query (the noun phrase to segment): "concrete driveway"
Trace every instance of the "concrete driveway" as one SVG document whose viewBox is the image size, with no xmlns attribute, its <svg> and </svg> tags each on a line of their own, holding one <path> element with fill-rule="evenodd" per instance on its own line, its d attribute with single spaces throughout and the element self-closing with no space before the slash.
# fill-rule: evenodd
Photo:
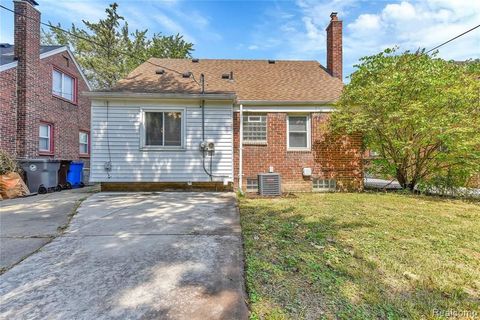
<svg viewBox="0 0 480 320">
<path fill-rule="evenodd" d="M 57 236 L 68 223 L 80 201 L 89 196 L 92 192 L 96 191 L 96 187 L 85 187 L 85 188 L 69 190 L 65 191 L 8 200 L 4 200 L 0 202 L 0 271 L 7 269 L 14 265 L 37 250 Z"/>
<path fill-rule="evenodd" d="M 239 220 L 234 193 L 173 193 L 131 193 L 125 194 L 105 193 L 95 194 L 83 202 L 67 231 L 34 254 L 0 276 L 0 318 L 57 319 L 245 319 L 248 315 L 244 293 L 242 248 Z"/>
</svg>

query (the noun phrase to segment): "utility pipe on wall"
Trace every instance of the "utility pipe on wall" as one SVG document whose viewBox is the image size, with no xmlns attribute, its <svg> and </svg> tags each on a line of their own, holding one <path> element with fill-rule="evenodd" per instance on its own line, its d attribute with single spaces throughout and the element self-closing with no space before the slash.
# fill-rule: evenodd
<svg viewBox="0 0 480 320">
<path fill-rule="evenodd" d="M 239 191 L 242 195 L 243 193 L 242 187 L 243 185 L 243 104 L 240 104 L 239 121 L 240 121 L 239 140 Z"/>
</svg>

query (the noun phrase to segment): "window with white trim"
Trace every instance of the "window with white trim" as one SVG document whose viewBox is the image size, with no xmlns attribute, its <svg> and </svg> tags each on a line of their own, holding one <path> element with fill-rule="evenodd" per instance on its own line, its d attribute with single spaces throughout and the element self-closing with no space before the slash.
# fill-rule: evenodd
<svg viewBox="0 0 480 320">
<path fill-rule="evenodd" d="M 247 192 L 258 192 L 258 179 L 256 178 L 247 178 L 247 182 L 246 189 Z"/>
<path fill-rule="evenodd" d="M 51 124 L 43 123 L 39 125 L 39 151 L 42 152 L 49 152 L 47 153 L 53 152 L 53 145 L 52 132 L 53 132 Z"/>
<path fill-rule="evenodd" d="M 332 179 L 321 179 L 315 178 L 317 179 L 313 179 L 313 191 L 322 192 L 335 191 L 336 189 L 336 180 Z"/>
<path fill-rule="evenodd" d="M 79 153 L 84 155 L 88 155 L 89 153 L 89 133 L 84 131 L 80 131 L 79 134 Z"/>
<path fill-rule="evenodd" d="M 170 110 L 168 111 L 144 111 L 143 120 L 144 118 L 143 129 L 143 147 L 149 148 L 183 148 L 183 142 L 184 131 L 183 120 L 183 111 L 177 110 Z"/>
<path fill-rule="evenodd" d="M 310 125 L 309 116 L 305 115 L 290 115 L 287 119 L 287 140 L 288 149 L 295 150 L 310 150 Z"/>
<path fill-rule="evenodd" d="M 75 78 L 69 75 L 58 70 L 54 69 L 52 75 L 52 94 L 59 97 L 63 98 L 72 102 L 76 102 L 76 82 Z"/>
<path fill-rule="evenodd" d="M 243 142 L 247 144 L 267 144 L 267 114 L 245 114 L 243 117 Z"/>
</svg>

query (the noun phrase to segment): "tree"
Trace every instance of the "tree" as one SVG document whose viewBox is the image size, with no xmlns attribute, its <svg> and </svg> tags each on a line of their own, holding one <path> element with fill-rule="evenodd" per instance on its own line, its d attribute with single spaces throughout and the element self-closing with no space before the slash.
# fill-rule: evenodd
<svg viewBox="0 0 480 320">
<path fill-rule="evenodd" d="M 124 77 L 137 66 L 151 57 L 164 58 L 185 58 L 190 57 L 193 50 L 193 44 L 185 41 L 181 35 L 164 36 L 160 33 L 156 33 L 149 39 L 147 29 L 139 31 L 130 32 L 128 25 L 124 18 L 117 13 L 118 5 L 113 2 L 106 10 L 106 18 L 93 22 L 82 20 L 87 29 L 79 28 L 73 24 L 67 33 L 61 30 L 60 23 L 46 31 L 42 29 L 42 43 L 47 44 L 69 45 L 89 80 L 96 89 L 111 88 L 116 82 Z"/>
<path fill-rule="evenodd" d="M 413 190 L 418 183 L 427 181 L 437 176 L 450 174 L 454 172 L 469 173 L 478 172 L 480 167 L 480 64 L 477 60 L 464 63 L 446 61 L 421 51 L 398 54 L 395 47 L 375 55 L 362 58 L 351 76 L 351 82 L 346 86 L 336 106 L 339 110 L 333 114 L 331 123 L 334 130 L 363 133 L 366 148 L 379 152 L 380 159 L 373 164 L 378 172 L 396 177 L 402 187 Z"/>
</svg>

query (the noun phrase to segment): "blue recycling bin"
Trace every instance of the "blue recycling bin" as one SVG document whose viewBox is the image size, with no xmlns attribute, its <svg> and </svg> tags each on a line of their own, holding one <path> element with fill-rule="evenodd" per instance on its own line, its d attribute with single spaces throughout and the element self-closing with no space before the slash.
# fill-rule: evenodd
<svg viewBox="0 0 480 320">
<path fill-rule="evenodd" d="M 67 174 L 67 183 L 73 188 L 77 188 L 82 187 L 84 186 L 83 179 L 83 169 L 84 163 L 82 162 L 71 162 L 69 168 L 69 170 Z"/>
</svg>

